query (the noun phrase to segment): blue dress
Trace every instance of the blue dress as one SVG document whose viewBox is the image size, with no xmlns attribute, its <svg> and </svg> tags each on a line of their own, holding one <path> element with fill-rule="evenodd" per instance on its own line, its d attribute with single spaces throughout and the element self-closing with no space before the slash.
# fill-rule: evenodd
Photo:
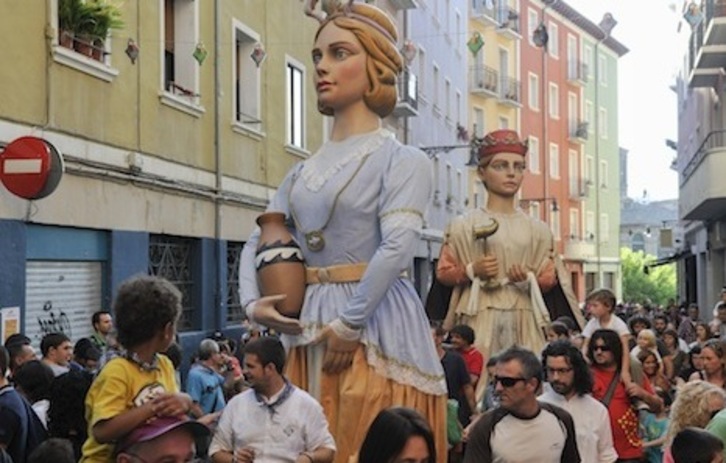
<svg viewBox="0 0 726 463">
<path fill-rule="evenodd" d="M 282 211 L 294 225 L 291 230 L 301 247 L 308 267 L 324 267 L 343 264 L 368 263 L 367 268 L 360 282 L 308 285 L 300 318 L 304 326 L 304 334 L 297 336 L 282 335 L 287 348 L 309 344 L 327 324 L 339 317 L 353 326 L 363 326 L 361 342 L 365 345 L 366 361 L 380 375 L 432 395 L 446 394 L 444 374 L 434 346 L 427 318 L 420 299 L 411 281 L 402 275 L 410 266 L 420 237 L 425 212 L 432 189 L 432 173 L 430 161 L 420 150 L 400 144 L 385 128 L 370 133 L 353 136 L 341 142 L 326 142 L 314 156 L 294 167 L 288 174 L 272 199 L 267 211 Z M 260 232 L 257 228 L 244 246 L 240 263 L 240 295 L 244 306 L 260 297 L 254 265 L 254 255 Z M 325 243 L 324 249 L 316 252 L 309 249 L 304 234 L 321 229 Z M 317 383 L 320 369 L 309 366 L 309 384 Z"/>
</svg>

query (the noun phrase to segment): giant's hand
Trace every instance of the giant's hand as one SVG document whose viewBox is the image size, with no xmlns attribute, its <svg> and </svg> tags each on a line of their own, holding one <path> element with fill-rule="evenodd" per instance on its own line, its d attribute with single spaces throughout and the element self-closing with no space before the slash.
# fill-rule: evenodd
<svg viewBox="0 0 726 463">
<path fill-rule="evenodd" d="M 472 268 L 474 275 L 484 280 L 497 278 L 499 271 L 499 264 L 496 256 L 492 255 L 485 255 L 475 259 L 472 263 Z"/>
<path fill-rule="evenodd" d="M 510 282 L 516 283 L 528 280 L 527 279 L 527 270 L 524 265 L 517 264 L 513 264 L 507 273 L 507 276 Z"/>
<path fill-rule="evenodd" d="M 299 320 L 287 317 L 279 313 L 275 306 L 276 303 L 285 299 L 287 295 L 264 296 L 252 303 L 251 314 L 254 321 L 278 332 L 291 335 L 298 335 L 302 333 L 303 329 L 302 325 Z"/>
<path fill-rule="evenodd" d="M 355 352 L 361 342 L 357 339 L 352 339 L 348 340 L 341 338 L 329 324 L 320 333 L 314 341 L 315 344 L 324 343 L 326 348 L 323 363 L 323 369 L 326 373 L 335 374 L 339 373 L 350 367 L 352 364 Z"/>
</svg>

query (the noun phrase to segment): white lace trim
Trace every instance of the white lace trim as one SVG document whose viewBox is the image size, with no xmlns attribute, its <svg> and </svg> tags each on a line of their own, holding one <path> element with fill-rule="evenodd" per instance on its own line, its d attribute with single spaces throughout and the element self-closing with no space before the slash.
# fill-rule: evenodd
<svg viewBox="0 0 726 463">
<path fill-rule="evenodd" d="M 300 176 L 308 190 L 315 192 L 319 191 L 329 179 L 335 176 L 344 166 L 353 161 L 360 159 L 366 155 L 380 148 L 386 140 L 393 137 L 392 132 L 382 128 L 373 132 L 357 137 L 351 141 L 347 140 L 340 142 L 327 142 L 321 146 L 317 153 L 305 162 L 300 172 Z M 337 162 L 331 162 L 333 157 L 337 158 Z M 346 154 L 341 153 L 342 149 Z"/>
<path fill-rule="evenodd" d="M 380 353 L 379 349 L 369 343 L 366 350 L 367 354 L 367 362 L 375 369 L 377 373 L 396 382 L 412 386 L 425 393 L 433 395 L 443 395 L 447 394 L 445 379 L 443 374 L 439 376 L 433 375 L 427 375 L 413 367 L 394 360 L 384 358 Z"/>
<path fill-rule="evenodd" d="M 413 211 L 398 211 L 384 216 L 381 220 L 381 228 L 384 233 L 389 230 L 404 228 L 418 231 L 422 229 L 423 225 L 423 220 L 420 214 Z"/>
</svg>

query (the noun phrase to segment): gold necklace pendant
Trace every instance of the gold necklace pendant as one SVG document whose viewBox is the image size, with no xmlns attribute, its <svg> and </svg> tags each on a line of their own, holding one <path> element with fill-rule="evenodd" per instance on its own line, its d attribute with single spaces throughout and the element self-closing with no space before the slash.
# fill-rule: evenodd
<svg viewBox="0 0 726 463">
<path fill-rule="evenodd" d="M 325 241 L 322 230 L 314 230 L 309 232 L 305 233 L 305 238 L 306 244 L 309 250 L 314 252 L 318 252 L 324 249 L 325 245 Z"/>
</svg>

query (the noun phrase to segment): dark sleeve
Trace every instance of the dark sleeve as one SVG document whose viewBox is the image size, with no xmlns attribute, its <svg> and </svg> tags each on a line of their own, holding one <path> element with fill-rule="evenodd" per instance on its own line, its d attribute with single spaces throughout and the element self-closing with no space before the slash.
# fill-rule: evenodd
<svg viewBox="0 0 726 463">
<path fill-rule="evenodd" d="M 501 418 L 507 414 L 503 409 L 499 408 L 485 413 L 476 423 L 472 429 L 466 447 L 463 463 L 492 463 L 492 454 L 490 442 L 490 437 L 494 427 Z"/>
<path fill-rule="evenodd" d="M 471 377 L 470 377 L 466 363 L 461 355 L 457 353 L 453 353 L 455 359 L 454 363 L 456 367 L 456 373 L 458 384 L 462 384 L 462 388 L 471 382 Z M 457 391 L 458 395 L 462 393 L 462 391 Z"/>
<path fill-rule="evenodd" d="M 0 445 L 9 446 L 15 437 L 16 431 L 20 429 L 20 421 L 18 416 L 7 407 L 0 407 Z"/>
<path fill-rule="evenodd" d="M 542 407 L 552 412 L 564 426 L 567 435 L 565 445 L 561 457 L 561 463 L 581 463 L 581 458 L 577 446 L 573 419 L 568 412 L 554 405 L 546 403 L 541 403 Z"/>
</svg>

